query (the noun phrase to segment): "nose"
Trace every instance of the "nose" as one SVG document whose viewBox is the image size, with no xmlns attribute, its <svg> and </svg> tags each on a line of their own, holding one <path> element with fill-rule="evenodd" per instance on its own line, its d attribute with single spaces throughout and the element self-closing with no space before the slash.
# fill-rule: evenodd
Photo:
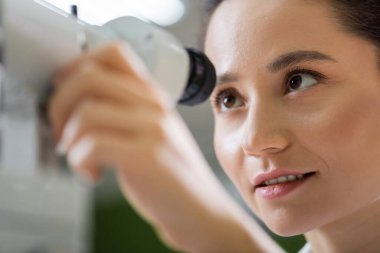
<svg viewBox="0 0 380 253">
<path fill-rule="evenodd" d="M 286 119 L 274 106 L 267 103 L 257 104 L 250 106 L 247 117 L 243 125 L 242 148 L 246 155 L 260 157 L 281 152 L 290 146 L 289 133 L 286 127 Z"/>
</svg>

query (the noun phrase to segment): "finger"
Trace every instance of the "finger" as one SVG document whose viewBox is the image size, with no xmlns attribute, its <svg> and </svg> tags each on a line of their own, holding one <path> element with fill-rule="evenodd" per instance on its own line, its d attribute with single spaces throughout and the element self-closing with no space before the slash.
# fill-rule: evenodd
<svg viewBox="0 0 380 253">
<path fill-rule="evenodd" d="M 121 107 L 117 105 L 109 103 L 103 103 L 99 101 L 87 100 L 81 103 L 79 107 L 66 125 L 63 131 L 62 137 L 58 145 L 57 151 L 62 155 L 80 139 L 84 135 L 88 132 L 94 130 L 99 130 L 118 133 L 129 138 L 164 138 L 162 122 L 164 121 L 164 112 L 158 112 L 155 110 L 148 110 L 144 108 L 139 108 Z"/>
<path fill-rule="evenodd" d="M 157 166 L 160 162 L 159 148 L 148 140 L 142 141 L 132 141 L 125 137 L 124 136 L 113 133 L 98 131 L 91 131 L 81 138 L 68 152 L 67 158 L 70 166 L 74 171 L 83 177 L 91 181 L 99 179 L 102 169 L 107 168 L 111 168 L 124 171 L 131 176 L 141 176 L 143 177 L 148 175 L 152 176 L 151 168 L 157 168 Z"/>
<path fill-rule="evenodd" d="M 124 75 L 119 75 L 114 73 L 110 73 L 96 63 L 87 63 L 81 67 L 80 71 L 70 79 L 67 82 L 60 90 L 54 94 L 50 101 L 49 108 L 49 117 L 54 129 L 54 136 L 59 139 L 64 124 L 79 102 L 87 98 L 102 100 L 108 100 L 114 103 L 118 103 L 124 106 L 135 106 L 142 105 L 160 110 L 163 105 L 158 97 L 161 96 L 151 87 L 146 87 L 149 85 L 142 83 L 138 83 L 137 80 Z"/>
<path fill-rule="evenodd" d="M 98 159 L 90 159 L 88 158 L 91 153 L 91 147 L 90 138 L 84 139 L 75 146 L 68 153 L 66 157 L 69 167 L 73 170 L 74 174 L 79 175 L 79 177 L 84 179 L 92 183 L 98 183 L 102 178 L 103 172 L 102 163 L 100 163 Z"/>
</svg>

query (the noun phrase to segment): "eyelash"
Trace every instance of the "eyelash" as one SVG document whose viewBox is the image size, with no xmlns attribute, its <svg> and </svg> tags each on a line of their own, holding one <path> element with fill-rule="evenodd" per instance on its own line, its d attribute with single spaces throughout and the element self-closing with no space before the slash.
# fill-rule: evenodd
<svg viewBox="0 0 380 253">
<path fill-rule="evenodd" d="M 238 97 L 237 93 L 238 93 L 236 89 L 234 88 L 228 88 L 218 91 L 218 92 L 215 96 L 211 97 L 211 102 L 216 108 L 220 108 L 221 104 L 221 103 L 225 97 L 232 95 Z"/>
<path fill-rule="evenodd" d="M 318 83 L 327 78 L 326 77 L 326 76 L 318 72 L 309 69 L 301 68 L 297 67 L 286 72 L 284 81 L 283 85 L 284 89 L 284 94 L 287 94 L 291 92 L 287 86 L 288 84 L 290 79 L 294 76 L 298 74 L 306 74 L 310 75 L 318 81 Z M 222 89 L 214 96 L 210 98 L 211 102 L 216 108 L 220 108 L 221 104 L 221 103 L 226 96 L 233 95 L 237 97 L 241 97 L 239 99 L 242 97 L 238 95 L 238 91 L 234 88 L 225 88 L 227 89 Z"/>
<path fill-rule="evenodd" d="M 321 81 L 326 79 L 326 76 L 316 71 L 308 69 L 296 67 L 296 68 L 289 70 L 285 75 L 285 79 L 283 84 L 284 88 L 285 89 L 284 94 L 289 94 L 287 93 L 291 92 L 287 86 L 291 78 L 296 75 L 302 74 L 306 74 L 311 76 L 316 79 L 316 80 L 319 84 Z"/>
</svg>

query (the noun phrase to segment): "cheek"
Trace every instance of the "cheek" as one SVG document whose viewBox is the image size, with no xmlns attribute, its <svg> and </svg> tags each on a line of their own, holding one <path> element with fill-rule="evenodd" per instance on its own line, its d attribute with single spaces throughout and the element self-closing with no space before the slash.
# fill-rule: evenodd
<svg viewBox="0 0 380 253">
<path fill-rule="evenodd" d="M 308 121 L 308 125 L 302 128 L 306 129 L 299 138 L 306 141 L 305 146 L 309 148 L 312 152 L 320 156 L 328 166 L 329 170 L 327 175 L 335 180 L 344 178 L 340 184 L 334 185 L 338 189 L 340 185 L 342 191 L 351 189 L 354 184 L 364 185 L 367 181 L 371 185 L 371 178 L 380 176 L 380 170 L 378 170 L 378 164 L 380 164 L 380 158 L 378 150 L 380 150 L 380 100 L 375 91 L 373 94 L 363 93 L 361 95 L 359 90 L 350 93 L 355 96 L 342 96 L 342 99 L 337 98 L 331 101 L 320 113 L 312 115 L 312 120 Z"/>
<path fill-rule="evenodd" d="M 215 132 L 214 139 L 214 146 L 217 157 L 223 169 L 228 176 L 238 189 L 244 198 L 249 194 L 250 186 L 250 172 L 245 169 L 244 162 L 244 153 L 241 147 L 242 131 L 239 127 L 233 128 L 228 127 L 228 125 L 224 123 L 220 123 L 216 122 Z"/>
<path fill-rule="evenodd" d="M 319 175 L 317 195 L 324 196 L 323 201 L 317 196 L 309 196 L 321 203 L 309 213 L 317 215 L 323 212 L 324 216 L 319 216 L 308 223 L 316 226 L 327 223 L 345 216 L 358 210 L 370 204 L 377 199 L 380 193 L 380 184 L 378 183 L 380 176 L 379 166 L 380 162 L 380 98 L 375 92 L 364 94 L 356 90 L 353 96 L 344 96 L 344 100 L 339 97 L 326 103 L 319 113 L 310 114 L 302 120 L 298 120 L 299 124 L 292 129 L 301 146 L 319 158 L 326 166 L 317 167 L 319 170 Z"/>
<path fill-rule="evenodd" d="M 214 144 L 215 152 L 219 162 L 223 169 L 240 193 L 241 197 L 245 200 L 246 204 L 258 215 L 258 206 L 256 201 L 252 197 L 252 187 L 250 180 L 252 177 L 255 170 L 260 168 L 260 162 L 255 158 L 252 160 L 249 159 L 249 166 L 247 166 L 247 158 L 245 155 L 241 146 L 241 141 L 243 137 L 243 129 L 235 125 L 234 127 L 228 127 L 227 123 L 220 124 L 216 123 L 214 138 Z"/>
<path fill-rule="evenodd" d="M 316 143 L 321 148 L 320 151 L 324 154 L 328 156 L 336 157 L 337 152 L 342 152 L 341 154 L 353 152 L 360 153 L 373 149 L 375 145 L 379 143 L 380 116 L 379 118 L 380 107 L 379 102 L 373 100 L 369 100 L 365 98 L 355 98 L 339 103 L 331 104 L 331 106 L 315 117 L 315 122 L 313 122 L 308 126 L 309 132 L 312 132 L 315 138 L 312 142 Z"/>
<path fill-rule="evenodd" d="M 217 158 L 226 173 L 235 184 L 237 183 L 238 179 L 238 173 L 240 165 L 241 158 L 239 156 L 239 147 L 238 138 L 236 134 L 226 133 L 225 129 L 217 126 L 215 127 L 214 142 L 214 147 Z"/>
</svg>

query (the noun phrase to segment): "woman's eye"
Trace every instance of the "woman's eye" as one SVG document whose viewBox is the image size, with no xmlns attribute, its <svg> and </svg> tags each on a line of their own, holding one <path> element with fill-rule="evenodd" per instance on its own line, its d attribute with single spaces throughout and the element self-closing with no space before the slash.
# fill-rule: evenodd
<svg viewBox="0 0 380 253">
<path fill-rule="evenodd" d="M 296 91 L 302 90 L 310 87 L 318 83 L 318 81 L 316 77 L 314 75 L 305 73 L 299 73 L 293 75 L 288 78 L 287 85 L 287 93 L 291 92 Z"/>
<path fill-rule="evenodd" d="M 243 101 L 236 95 L 235 95 L 233 91 L 227 90 L 219 93 L 216 97 L 214 102 L 216 107 L 222 112 L 228 111 L 242 106 L 243 105 Z"/>
<path fill-rule="evenodd" d="M 241 106 L 242 103 L 241 102 L 238 98 L 232 95 L 227 95 L 229 96 L 225 96 L 222 101 L 222 109 L 223 111 L 233 109 L 233 108 Z"/>
</svg>

